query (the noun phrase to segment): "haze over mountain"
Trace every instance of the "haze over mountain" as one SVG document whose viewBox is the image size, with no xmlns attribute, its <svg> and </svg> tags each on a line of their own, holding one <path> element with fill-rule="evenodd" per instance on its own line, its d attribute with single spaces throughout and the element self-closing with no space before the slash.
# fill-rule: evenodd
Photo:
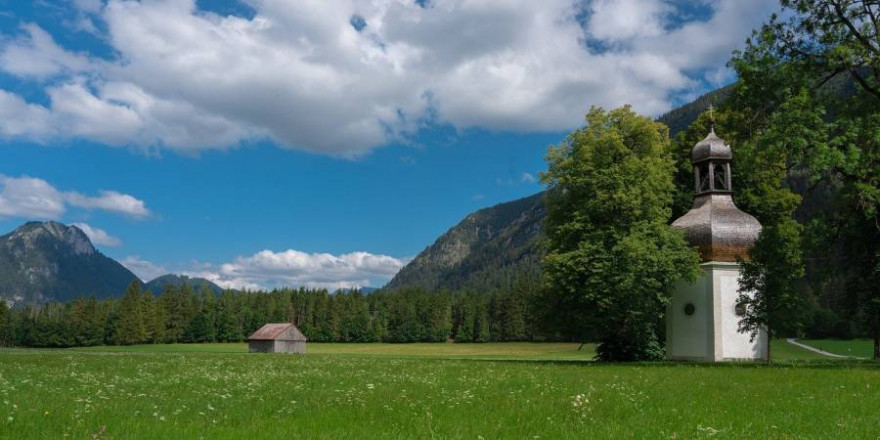
<svg viewBox="0 0 880 440">
<path fill-rule="evenodd" d="M 119 263 L 96 250 L 84 232 L 75 226 L 69 226 L 53 221 L 43 222 L 28 222 L 10 233 L 0 236 L 0 298 L 12 303 L 32 303 L 50 300 L 67 301 L 79 296 L 94 295 L 99 298 L 121 295 L 129 284 L 138 279 L 133 273 Z"/>
</svg>

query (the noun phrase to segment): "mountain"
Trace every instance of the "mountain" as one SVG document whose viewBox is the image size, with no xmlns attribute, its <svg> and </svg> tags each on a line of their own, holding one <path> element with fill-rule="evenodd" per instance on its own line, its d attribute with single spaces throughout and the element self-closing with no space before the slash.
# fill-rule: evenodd
<svg viewBox="0 0 880 440">
<path fill-rule="evenodd" d="M 157 295 L 161 293 L 166 285 L 177 287 L 187 284 L 194 290 L 197 291 L 204 285 L 206 286 L 216 294 L 219 295 L 223 290 L 220 286 L 204 278 L 190 277 L 185 275 L 167 274 L 156 278 L 145 284 L 144 289 L 148 290 Z"/>
<path fill-rule="evenodd" d="M 439 289 L 472 289 L 485 290 L 506 286 L 520 274 L 536 274 L 540 271 L 538 243 L 546 210 L 543 200 L 543 192 L 525 198 L 483 209 L 471 214 L 439 238 L 402 269 L 385 287 L 392 290 L 407 287 L 416 287 L 430 290 Z"/>
<path fill-rule="evenodd" d="M 10 233 L 0 237 L 0 298 L 12 303 L 37 303 L 51 300 L 66 301 L 80 296 L 91 295 L 102 298 L 122 295 L 129 284 L 138 279 L 133 273 L 114 260 L 105 256 L 96 250 L 84 232 L 77 227 L 49 221 L 45 222 L 28 222 Z"/>
<path fill-rule="evenodd" d="M 668 126 L 670 130 L 670 136 L 673 137 L 678 133 L 685 130 L 692 123 L 697 119 L 697 117 L 708 109 L 710 105 L 718 106 L 724 102 L 730 95 L 733 90 L 732 84 L 722 88 L 709 92 L 698 97 L 696 100 L 673 109 L 659 117 L 657 121 L 661 122 Z"/>
<path fill-rule="evenodd" d="M 485 291 L 495 288 L 508 286 L 519 276 L 540 274 L 540 252 L 538 244 L 546 211 L 543 201 L 543 192 L 532 196 L 480 210 L 470 215 L 439 238 L 400 271 L 384 288 L 393 290 L 402 288 L 447 289 L 473 289 Z M 730 96 L 732 85 L 701 95 L 694 101 L 672 110 L 657 119 L 670 127 L 670 135 L 674 136 L 688 127 L 710 104 L 719 105 Z"/>
</svg>

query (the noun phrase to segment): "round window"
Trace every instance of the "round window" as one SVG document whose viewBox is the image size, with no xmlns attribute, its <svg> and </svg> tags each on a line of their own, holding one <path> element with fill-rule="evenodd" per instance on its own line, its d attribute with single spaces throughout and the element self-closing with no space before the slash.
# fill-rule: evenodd
<svg viewBox="0 0 880 440">
<path fill-rule="evenodd" d="M 693 303 L 687 303 L 684 307 L 684 313 L 688 316 L 689 316 L 693 315 L 695 311 L 695 307 Z"/>
<path fill-rule="evenodd" d="M 734 309 L 735 315 L 741 317 L 745 316 L 746 314 L 746 306 L 743 304 L 737 304 Z"/>
</svg>

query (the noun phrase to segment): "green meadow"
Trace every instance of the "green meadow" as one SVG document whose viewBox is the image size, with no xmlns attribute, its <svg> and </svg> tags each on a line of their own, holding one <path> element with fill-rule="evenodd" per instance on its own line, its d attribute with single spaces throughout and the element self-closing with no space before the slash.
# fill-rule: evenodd
<svg viewBox="0 0 880 440">
<path fill-rule="evenodd" d="M 425 439 L 722 438 L 859 439 L 880 437 L 880 369 L 871 361 L 831 360 L 779 341 L 774 341 L 775 365 L 662 363 L 609 365 L 590 362 L 595 347 L 572 344 L 309 344 L 309 355 L 247 354 L 245 344 L 161 345 L 54 350 L 8 349 L 0 351 L 0 439 L 268 439 L 291 438 L 351 439 Z"/>
</svg>

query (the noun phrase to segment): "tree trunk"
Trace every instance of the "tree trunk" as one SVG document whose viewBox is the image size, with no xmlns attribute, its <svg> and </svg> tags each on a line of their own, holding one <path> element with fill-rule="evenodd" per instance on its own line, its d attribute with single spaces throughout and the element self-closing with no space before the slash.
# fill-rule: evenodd
<svg viewBox="0 0 880 440">
<path fill-rule="evenodd" d="M 876 326 L 873 332 L 873 359 L 876 360 L 880 359 L 880 330 Z"/>
<path fill-rule="evenodd" d="M 767 365 L 771 365 L 771 351 L 772 333 L 770 328 L 769 325 L 766 329 L 767 334 L 766 355 L 766 361 Z"/>
</svg>

